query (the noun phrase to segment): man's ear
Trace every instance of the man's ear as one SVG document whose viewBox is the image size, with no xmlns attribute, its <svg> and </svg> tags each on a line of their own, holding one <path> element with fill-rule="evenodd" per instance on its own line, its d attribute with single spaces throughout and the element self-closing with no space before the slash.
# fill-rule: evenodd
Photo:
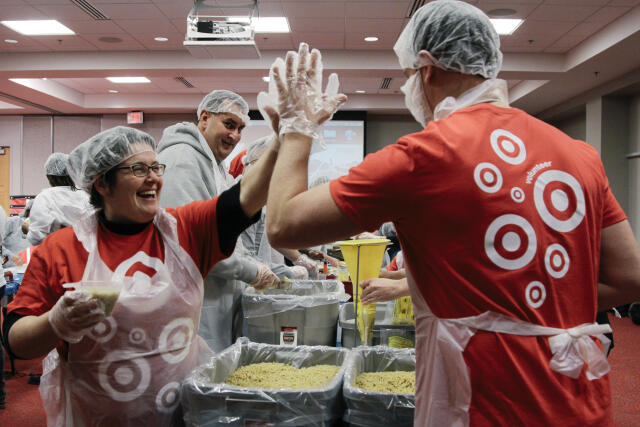
<svg viewBox="0 0 640 427">
<path fill-rule="evenodd" d="M 104 175 L 100 175 L 94 182 L 93 184 L 96 190 L 103 198 L 108 194 L 109 194 L 109 187 L 106 182 L 104 178 Z"/>
</svg>

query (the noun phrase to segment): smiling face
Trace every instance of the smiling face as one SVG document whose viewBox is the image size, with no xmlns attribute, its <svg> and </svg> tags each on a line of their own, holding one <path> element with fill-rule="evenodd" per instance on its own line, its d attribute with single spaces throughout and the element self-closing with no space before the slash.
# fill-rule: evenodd
<svg viewBox="0 0 640 427">
<path fill-rule="evenodd" d="M 163 179 L 150 169 L 146 177 L 135 176 L 130 169 L 115 169 L 116 176 L 115 183 L 110 189 L 101 179 L 95 184 L 97 191 L 103 196 L 105 217 L 110 221 L 121 223 L 144 223 L 153 220 L 159 209 L 159 198 Z M 155 152 L 147 151 L 131 157 L 115 168 L 119 168 L 141 163 L 151 166 L 157 163 Z"/>
<path fill-rule="evenodd" d="M 244 121 L 235 114 L 229 113 L 222 113 L 214 114 L 207 111 L 202 111 L 198 127 L 203 135 L 218 162 L 222 161 L 227 158 L 240 140 L 242 131 L 245 126 Z"/>
</svg>

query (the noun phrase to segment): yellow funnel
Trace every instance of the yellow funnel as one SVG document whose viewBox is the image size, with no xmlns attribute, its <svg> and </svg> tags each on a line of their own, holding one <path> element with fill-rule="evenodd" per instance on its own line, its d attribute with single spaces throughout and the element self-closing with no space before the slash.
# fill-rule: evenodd
<svg viewBox="0 0 640 427">
<path fill-rule="evenodd" d="M 391 241 L 385 238 L 379 239 L 369 239 L 340 241 L 335 243 L 340 247 L 351 278 L 353 289 L 353 296 L 357 322 L 357 327 L 363 344 L 369 345 L 372 335 L 376 312 L 376 304 L 370 304 L 365 307 L 361 304 L 361 292 L 358 284 L 366 279 L 378 278 L 385 249 Z"/>
</svg>

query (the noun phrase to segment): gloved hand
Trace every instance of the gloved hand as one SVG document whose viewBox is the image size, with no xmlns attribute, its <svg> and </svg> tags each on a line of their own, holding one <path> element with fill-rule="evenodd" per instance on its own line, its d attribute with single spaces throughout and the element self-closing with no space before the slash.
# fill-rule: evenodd
<svg viewBox="0 0 640 427">
<path fill-rule="evenodd" d="M 309 275 L 307 269 L 303 266 L 294 266 L 290 268 L 294 276 L 294 279 L 299 280 L 304 280 L 308 279 Z"/>
<path fill-rule="evenodd" d="M 258 95 L 258 104 L 261 111 L 267 106 L 275 107 L 279 115 L 279 133 L 280 137 L 287 133 L 299 133 L 314 138 L 318 138 L 317 127 L 326 120 L 330 119 L 339 106 L 347 100 L 345 95 L 337 93 L 339 85 L 337 74 L 330 75 L 325 93 L 322 93 L 322 65 L 320 52 L 314 49 L 310 54 L 307 43 L 301 43 L 298 52 L 289 51 L 286 56 L 286 63 L 279 57 L 273 64 L 270 71 L 269 94 L 262 92 Z"/>
<path fill-rule="evenodd" d="M 49 322 L 56 335 L 60 338 L 70 343 L 77 343 L 98 323 L 104 319 L 105 315 L 103 309 L 99 308 L 97 301 L 91 299 L 87 293 L 80 291 L 66 291 L 49 312 L 48 317 Z"/>
<path fill-rule="evenodd" d="M 308 270 L 313 270 L 317 268 L 315 262 L 306 255 L 305 254 L 301 254 L 297 259 L 293 261 L 293 264 L 297 266 L 301 266 L 307 269 Z"/>
<path fill-rule="evenodd" d="M 277 275 L 272 272 L 267 265 L 261 263 L 257 263 L 258 270 L 255 279 L 249 284 L 258 290 L 262 290 L 270 288 L 276 286 L 280 281 Z"/>
<path fill-rule="evenodd" d="M 13 263 L 17 266 L 21 266 L 25 263 L 24 262 L 20 256 L 16 255 L 13 255 L 11 259 Z"/>
</svg>

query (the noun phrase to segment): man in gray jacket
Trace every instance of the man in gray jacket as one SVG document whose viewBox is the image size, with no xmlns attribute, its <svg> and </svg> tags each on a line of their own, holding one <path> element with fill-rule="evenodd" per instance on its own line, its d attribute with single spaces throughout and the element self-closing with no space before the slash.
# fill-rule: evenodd
<svg viewBox="0 0 640 427">
<path fill-rule="evenodd" d="M 158 161 L 166 165 L 163 194 L 160 204 L 163 208 L 174 208 L 196 200 L 207 200 L 218 195 L 233 184 L 233 177 L 226 172 L 222 162 L 229 155 L 240 140 L 242 130 L 249 121 L 248 113 L 249 107 L 245 100 L 235 93 L 224 90 L 215 90 L 203 98 L 197 110 L 198 125 L 188 122 L 177 123 L 165 129 L 158 146 Z M 274 285 L 279 279 L 268 267 L 245 255 L 239 240 L 232 256 L 218 263 L 205 280 L 204 299 L 200 320 L 199 334 L 216 353 L 232 344 L 233 339 L 241 333 L 240 297 L 246 282 L 254 285 L 267 282 Z"/>
</svg>

